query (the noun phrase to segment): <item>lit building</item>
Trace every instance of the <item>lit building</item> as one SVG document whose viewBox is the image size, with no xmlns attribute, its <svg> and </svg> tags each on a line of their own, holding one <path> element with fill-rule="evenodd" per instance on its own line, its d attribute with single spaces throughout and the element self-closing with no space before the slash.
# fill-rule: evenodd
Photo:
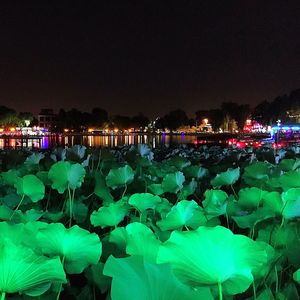
<svg viewBox="0 0 300 300">
<path fill-rule="evenodd" d="M 57 120 L 57 115 L 55 114 L 54 113 L 53 109 L 42 109 L 38 116 L 38 126 L 42 128 L 49 129 L 50 129 L 56 124 Z"/>
</svg>

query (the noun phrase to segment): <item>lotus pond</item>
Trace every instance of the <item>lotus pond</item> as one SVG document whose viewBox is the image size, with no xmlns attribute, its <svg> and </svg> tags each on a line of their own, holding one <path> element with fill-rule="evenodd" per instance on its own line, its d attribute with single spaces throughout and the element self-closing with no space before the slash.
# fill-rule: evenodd
<svg viewBox="0 0 300 300">
<path fill-rule="evenodd" d="M 55 299 L 172 300 L 255 299 L 259 300 L 286 299 L 299 299 L 300 265 L 300 147 L 245 149 L 210 147 L 204 146 L 197 148 L 182 145 L 175 148 L 162 147 L 151 150 L 146 144 L 109 149 L 87 149 L 81 146 L 44 152 L 10 150 L 1 152 L 0 201 L 0 299 Z"/>
</svg>

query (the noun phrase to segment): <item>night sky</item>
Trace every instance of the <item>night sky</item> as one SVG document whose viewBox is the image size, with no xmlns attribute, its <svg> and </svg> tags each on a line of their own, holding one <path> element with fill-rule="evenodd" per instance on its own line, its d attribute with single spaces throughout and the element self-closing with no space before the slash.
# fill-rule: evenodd
<svg viewBox="0 0 300 300">
<path fill-rule="evenodd" d="M 0 105 L 5 105 L 20 111 L 38 112 L 40 108 L 69 109 L 73 107 L 86 111 L 95 106 L 104 108 L 111 114 L 133 115 L 142 112 L 150 117 L 164 114 L 172 109 L 182 108 L 192 117 L 197 109 L 218 108 L 222 101 L 232 101 L 254 105 L 265 99 L 269 100 L 300 87 L 300 1 L 237 0 L 153 1 L 106 0 L 90 1 L 11 1 L 0 2 Z"/>
</svg>

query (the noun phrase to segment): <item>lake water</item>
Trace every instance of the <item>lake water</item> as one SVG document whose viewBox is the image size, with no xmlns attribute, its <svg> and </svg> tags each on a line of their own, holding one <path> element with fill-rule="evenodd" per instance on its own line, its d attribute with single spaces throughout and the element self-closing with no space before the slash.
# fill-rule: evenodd
<svg viewBox="0 0 300 300">
<path fill-rule="evenodd" d="M 47 136 L 40 138 L 0 138 L 0 149 L 11 148 L 30 148 L 47 149 L 56 146 L 71 146 L 77 144 L 84 145 L 90 147 L 113 147 L 125 145 L 144 144 L 148 144 L 152 147 L 156 147 L 163 144 L 167 144 L 172 145 L 193 143 L 196 137 L 195 135 L 169 135 L 165 134 L 159 135 L 150 135 L 132 134 L 130 135 L 97 135 L 92 136 L 82 135 L 57 135 Z"/>
</svg>

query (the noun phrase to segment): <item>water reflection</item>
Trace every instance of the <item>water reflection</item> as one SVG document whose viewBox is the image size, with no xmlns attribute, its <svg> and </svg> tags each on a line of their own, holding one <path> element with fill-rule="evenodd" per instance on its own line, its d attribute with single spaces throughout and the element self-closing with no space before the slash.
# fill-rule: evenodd
<svg viewBox="0 0 300 300">
<path fill-rule="evenodd" d="M 154 148 L 162 144 L 176 144 L 193 143 L 195 136 L 187 135 L 150 135 L 132 134 L 130 135 L 105 135 L 101 136 L 73 135 L 55 135 L 38 138 L 0 138 L 0 149 L 9 148 L 33 148 L 46 149 L 57 146 L 68 147 L 77 144 L 84 145 L 90 147 L 98 147 L 102 146 L 107 147 L 113 147 L 125 145 L 148 144 Z"/>
</svg>

